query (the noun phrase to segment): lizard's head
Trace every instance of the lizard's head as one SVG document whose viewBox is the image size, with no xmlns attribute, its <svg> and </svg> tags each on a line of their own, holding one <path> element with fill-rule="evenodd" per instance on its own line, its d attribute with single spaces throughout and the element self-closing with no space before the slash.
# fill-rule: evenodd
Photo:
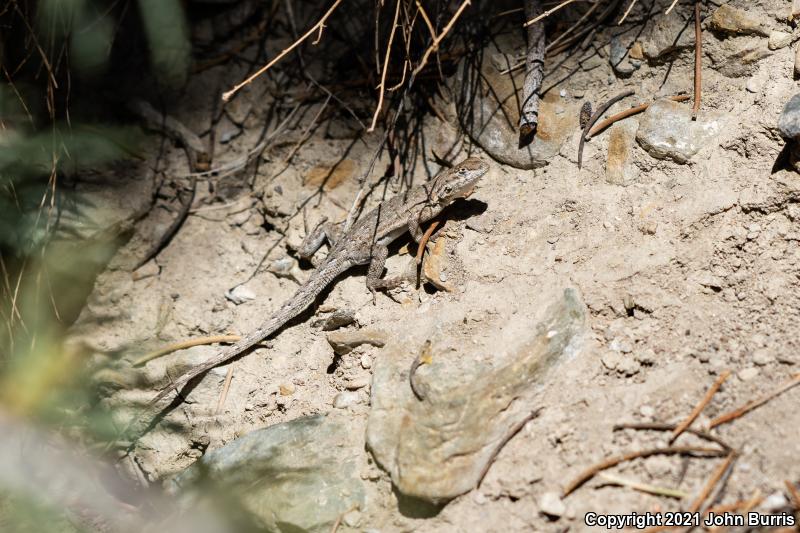
<svg viewBox="0 0 800 533">
<path fill-rule="evenodd" d="M 476 183 L 489 169 L 489 165 L 479 158 L 471 157 L 455 165 L 441 174 L 435 179 L 431 193 L 433 201 L 437 202 L 441 205 L 447 205 L 460 198 L 466 198 L 471 194 Z"/>
</svg>

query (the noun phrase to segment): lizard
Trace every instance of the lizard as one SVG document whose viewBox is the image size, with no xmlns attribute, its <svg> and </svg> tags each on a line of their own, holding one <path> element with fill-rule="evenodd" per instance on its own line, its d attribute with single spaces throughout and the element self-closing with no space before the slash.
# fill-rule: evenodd
<svg viewBox="0 0 800 533">
<path fill-rule="evenodd" d="M 402 282 L 397 279 L 382 279 L 382 275 L 388 254 L 388 245 L 407 231 L 417 244 L 423 237 L 421 225 L 437 216 L 443 209 L 458 199 L 465 198 L 471 194 L 476 183 L 489 169 L 489 165 L 479 158 L 471 157 L 441 172 L 431 180 L 385 201 L 353 223 L 349 230 L 345 230 L 344 223 L 332 224 L 323 220 L 304 240 L 297 251 L 301 258 L 310 258 L 328 241 L 330 250 L 303 285 L 256 329 L 243 336 L 239 341 L 183 374 L 156 395 L 148 404 L 156 404 L 174 390 L 178 391 L 194 378 L 215 367 L 236 357 L 274 333 L 311 306 L 319 295 L 339 276 L 354 266 L 369 264 L 365 285 L 375 299 L 376 290 L 395 288 Z"/>
</svg>

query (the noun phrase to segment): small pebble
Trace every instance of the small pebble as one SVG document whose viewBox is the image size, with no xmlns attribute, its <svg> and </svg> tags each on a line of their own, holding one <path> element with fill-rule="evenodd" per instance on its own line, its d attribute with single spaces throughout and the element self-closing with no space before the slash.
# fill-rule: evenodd
<svg viewBox="0 0 800 533">
<path fill-rule="evenodd" d="M 776 491 L 770 495 L 763 501 L 762 506 L 765 510 L 771 513 L 775 513 L 780 511 L 788 507 L 789 503 L 781 491 Z"/>
<path fill-rule="evenodd" d="M 363 354 L 360 359 L 361 367 L 364 369 L 370 369 L 372 365 L 372 359 L 369 355 L 365 354 Z"/>
<path fill-rule="evenodd" d="M 343 521 L 348 527 L 355 528 L 360 524 L 362 515 L 359 511 L 355 510 L 346 513 L 343 517 Z"/>
<path fill-rule="evenodd" d="M 341 392 L 336 395 L 333 400 L 333 407 L 340 409 L 345 409 L 351 406 L 357 405 L 359 402 L 359 394 L 356 392 L 346 391 L 348 392 Z"/>
<path fill-rule="evenodd" d="M 226 292 L 225 297 L 230 301 L 236 305 L 239 305 L 245 302 L 250 301 L 255 299 L 256 297 L 255 293 L 250 289 L 244 286 L 240 285 L 231 290 Z"/>
<path fill-rule="evenodd" d="M 295 392 L 296 388 L 294 384 L 288 383 L 290 384 L 283 384 L 279 385 L 279 392 L 281 396 L 290 396 Z"/>
<path fill-rule="evenodd" d="M 742 370 L 738 372 L 738 377 L 743 381 L 748 381 L 754 378 L 759 374 L 759 370 L 754 367 L 750 367 Z"/>
<path fill-rule="evenodd" d="M 540 497 L 538 501 L 540 512 L 550 517 L 557 518 L 561 517 L 566 511 L 566 507 L 558 494 L 554 492 L 545 492 Z"/>
<path fill-rule="evenodd" d="M 768 364 L 773 361 L 773 356 L 768 350 L 764 349 L 759 349 L 754 352 L 752 359 L 753 363 L 759 366 L 763 366 Z"/>
<path fill-rule="evenodd" d="M 655 413 L 654 408 L 648 405 L 644 405 L 639 408 L 640 414 L 644 417 L 649 418 L 653 417 Z"/>
</svg>

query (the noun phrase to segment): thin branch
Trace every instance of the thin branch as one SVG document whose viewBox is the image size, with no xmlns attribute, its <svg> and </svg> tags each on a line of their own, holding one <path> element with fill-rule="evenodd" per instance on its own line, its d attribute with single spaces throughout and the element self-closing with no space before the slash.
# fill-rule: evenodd
<svg viewBox="0 0 800 533">
<path fill-rule="evenodd" d="M 317 38 L 312 44 L 318 43 L 325 25 L 325 21 L 332 15 L 342 0 L 335 0 L 333 4 L 317 23 L 302 36 L 291 45 L 285 49 L 271 61 L 266 65 L 222 95 L 223 101 L 227 102 L 234 94 L 260 76 L 286 55 L 303 42 L 316 31 L 319 30 L 319 34 Z"/>
<path fill-rule="evenodd" d="M 634 6 L 636 4 L 637 0 L 631 0 L 631 1 L 628 7 L 619 21 L 618 24 L 622 24 L 627 17 Z"/>
<path fill-rule="evenodd" d="M 625 429 L 664 431 L 673 431 L 677 427 L 675 424 L 661 423 L 625 423 L 621 424 L 617 424 L 613 428 L 614 431 Z M 716 443 L 726 450 L 732 450 L 733 448 L 720 438 L 714 435 L 704 431 L 688 428 L 686 432 L 693 434 L 707 441 Z"/>
<path fill-rule="evenodd" d="M 719 389 L 723 383 L 732 374 L 728 369 L 721 374 L 708 390 L 703 398 L 695 407 L 686 419 L 677 426 L 670 437 L 669 442 L 671 444 L 690 426 L 708 404 L 714 395 Z"/>
<path fill-rule="evenodd" d="M 696 120 L 701 104 L 702 80 L 702 32 L 700 18 L 700 0 L 695 0 L 694 12 L 695 40 L 696 40 L 695 47 L 694 82 L 694 102 L 692 112 L 692 120 Z"/>
<path fill-rule="evenodd" d="M 227 397 L 232 379 L 233 371 L 233 365 L 230 365 L 227 371 L 226 377 L 223 386 L 216 408 L 215 413 L 219 413 L 227 398 Z"/>
<path fill-rule="evenodd" d="M 733 411 L 724 414 L 717 417 L 710 422 L 709 428 L 713 428 L 719 425 L 729 422 L 766 403 L 779 395 L 800 384 L 800 372 L 783 384 L 777 389 L 760 398 L 756 399 Z"/>
<path fill-rule="evenodd" d="M 576 0 L 564 0 L 559 4 L 555 7 L 531 19 L 524 23 L 524 27 L 527 27 L 549 16 L 553 13 L 557 11 Z"/>
<path fill-rule="evenodd" d="M 666 11 L 665 10 L 665 15 L 670 13 L 675 6 L 677 4 L 678 0 L 673 0 L 673 1 Z"/>
<path fill-rule="evenodd" d="M 451 29 L 456 21 L 460 16 L 464 9 L 471 4 L 471 0 L 464 0 L 454 15 L 439 35 L 435 37 L 432 43 L 425 52 L 418 66 L 413 72 L 413 77 L 416 77 L 422 70 L 426 64 L 430 55 L 433 51 L 437 50 L 439 45 Z"/>
<path fill-rule="evenodd" d="M 379 98 L 377 107 L 374 113 L 371 125 L 367 131 L 370 132 L 374 131 L 379 116 L 383 105 L 386 80 L 393 41 L 396 31 L 400 10 L 401 0 L 396 0 L 396 8 L 393 20 L 392 27 L 388 41 L 383 67 L 383 71 L 381 75 L 381 81 L 379 85 Z"/>
<path fill-rule="evenodd" d="M 615 103 L 627 97 L 635 94 L 635 90 L 626 90 L 610 99 L 598 108 L 596 112 L 592 116 L 587 123 L 581 135 L 578 152 L 578 168 L 580 169 L 582 165 L 582 156 L 584 145 L 587 139 L 588 134 L 594 124 L 602 115 L 607 110 Z"/>
<path fill-rule="evenodd" d="M 163 348 L 150 352 L 135 360 L 132 364 L 134 366 L 139 366 L 144 364 L 149 361 L 170 353 L 196 346 L 220 343 L 230 343 L 237 342 L 242 338 L 238 335 L 218 335 L 191 339 L 169 345 Z"/>
<path fill-rule="evenodd" d="M 711 448 L 687 446 L 675 446 L 677 447 L 655 448 L 637 451 L 607 459 L 589 468 L 582 473 L 567 486 L 563 493 L 564 498 L 588 481 L 598 473 L 612 467 L 624 462 L 639 458 L 644 458 L 656 455 L 666 455 L 705 454 L 714 457 L 722 456 L 725 452 L 715 448 Z"/>
<path fill-rule="evenodd" d="M 613 124 L 628 117 L 645 111 L 652 103 L 646 103 L 620 112 L 598 123 L 594 126 L 586 137 L 587 141 Z M 691 97 L 688 95 L 679 95 L 669 97 L 670 100 L 678 102 L 689 100 Z"/>
</svg>

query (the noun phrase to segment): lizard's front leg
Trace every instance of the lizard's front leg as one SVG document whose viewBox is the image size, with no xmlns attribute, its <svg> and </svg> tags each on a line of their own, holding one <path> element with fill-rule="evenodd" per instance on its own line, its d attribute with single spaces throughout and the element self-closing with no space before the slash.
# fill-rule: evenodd
<svg viewBox="0 0 800 533">
<path fill-rule="evenodd" d="M 411 214 L 407 220 L 407 224 L 408 230 L 415 243 L 419 244 L 423 236 L 419 221 L 420 219 L 419 214 Z"/>
<path fill-rule="evenodd" d="M 333 247 L 340 236 L 341 228 L 341 224 L 336 224 L 327 222 L 327 218 L 323 218 L 317 226 L 304 239 L 297 251 L 299 256 L 304 259 L 310 260 L 323 244 L 327 240 L 330 246 Z"/>
<path fill-rule="evenodd" d="M 402 278 L 383 279 L 381 278 L 388 255 L 388 247 L 384 245 L 374 244 L 371 249 L 371 253 L 369 266 L 367 274 L 366 284 L 369 291 L 371 292 L 374 305 L 376 302 L 376 291 L 383 289 L 391 289 L 400 286 L 402 282 Z"/>
</svg>

